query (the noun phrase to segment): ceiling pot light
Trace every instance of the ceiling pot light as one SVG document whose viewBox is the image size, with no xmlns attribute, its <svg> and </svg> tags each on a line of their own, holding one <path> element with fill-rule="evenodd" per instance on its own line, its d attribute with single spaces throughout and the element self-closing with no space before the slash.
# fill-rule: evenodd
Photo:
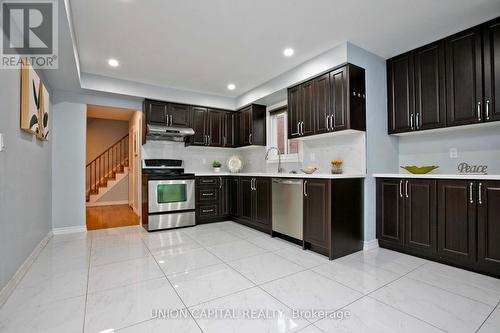
<svg viewBox="0 0 500 333">
<path fill-rule="evenodd" d="M 235 84 L 228 84 L 227 87 L 228 90 L 234 90 L 236 88 Z"/>
<path fill-rule="evenodd" d="M 283 54 L 288 57 L 292 56 L 294 54 L 294 50 L 291 48 L 286 48 L 285 50 L 284 48 Z"/>
<path fill-rule="evenodd" d="M 119 65 L 119 64 L 118 60 L 114 59 L 109 59 L 108 61 L 108 65 L 112 67 L 118 67 Z"/>
</svg>

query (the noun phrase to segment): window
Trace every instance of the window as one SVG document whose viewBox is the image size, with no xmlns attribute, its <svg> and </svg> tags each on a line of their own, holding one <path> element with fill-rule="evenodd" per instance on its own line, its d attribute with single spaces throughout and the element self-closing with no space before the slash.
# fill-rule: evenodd
<svg viewBox="0 0 500 333">
<path fill-rule="evenodd" d="M 270 139 L 267 147 L 276 147 L 281 151 L 281 160 L 299 161 L 300 157 L 300 142 L 297 140 L 288 140 L 287 111 L 287 107 L 283 107 L 270 112 Z M 277 160 L 277 151 L 270 151 L 270 161 Z"/>
</svg>

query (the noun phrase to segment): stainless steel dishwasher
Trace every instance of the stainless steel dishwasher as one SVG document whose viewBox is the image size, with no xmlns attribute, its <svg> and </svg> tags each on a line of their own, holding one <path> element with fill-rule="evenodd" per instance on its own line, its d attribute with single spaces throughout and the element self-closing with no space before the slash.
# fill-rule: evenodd
<svg viewBox="0 0 500 333">
<path fill-rule="evenodd" d="M 299 179 L 273 178 L 272 189 L 272 230 L 279 233 L 295 238 L 299 240 L 303 240 L 303 181 Z"/>
</svg>

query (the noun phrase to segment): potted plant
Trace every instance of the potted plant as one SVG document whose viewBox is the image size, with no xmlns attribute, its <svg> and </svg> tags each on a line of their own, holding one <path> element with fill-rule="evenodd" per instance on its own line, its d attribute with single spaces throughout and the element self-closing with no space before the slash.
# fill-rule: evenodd
<svg viewBox="0 0 500 333">
<path fill-rule="evenodd" d="M 330 161 L 332 166 L 331 171 L 332 174 L 342 174 L 343 170 L 342 169 L 343 160 L 339 160 L 339 159 L 337 160 L 332 160 Z"/>
<path fill-rule="evenodd" d="M 222 165 L 221 162 L 214 160 L 216 161 L 213 161 L 211 165 L 215 173 L 216 171 L 216 173 L 220 172 L 220 169 Z"/>
</svg>

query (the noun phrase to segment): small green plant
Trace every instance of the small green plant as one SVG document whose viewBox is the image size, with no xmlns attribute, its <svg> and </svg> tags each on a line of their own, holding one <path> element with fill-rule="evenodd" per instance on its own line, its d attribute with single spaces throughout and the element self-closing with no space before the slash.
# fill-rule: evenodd
<svg viewBox="0 0 500 333">
<path fill-rule="evenodd" d="M 221 162 L 217 161 L 213 161 L 211 165 L 212 165 L 213 168 L 220 168 L 222 166 Z"/>
</svg>

